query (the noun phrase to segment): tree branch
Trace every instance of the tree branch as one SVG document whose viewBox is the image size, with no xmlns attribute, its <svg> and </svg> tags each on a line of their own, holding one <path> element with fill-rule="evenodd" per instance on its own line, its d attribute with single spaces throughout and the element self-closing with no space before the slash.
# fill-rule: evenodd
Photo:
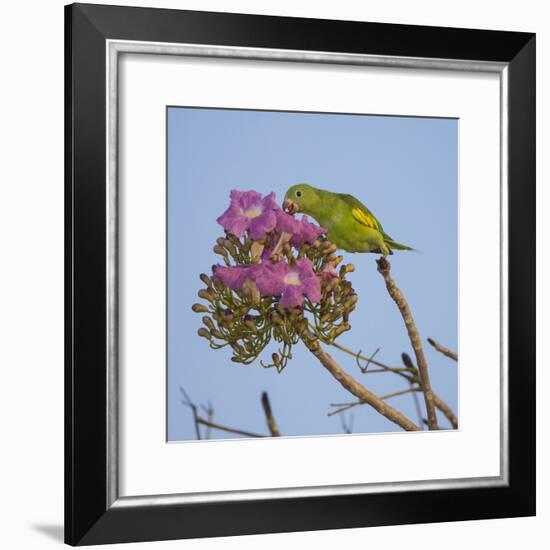
<svg viewBox="0 0 550 550">
<path fill-rule="evenodd" d="M 356 406 L 366 404 L 363 400 L 350 403 L 331 403 L 331 406 L 340 408 L 335 410 L 328 413 L 328 417 L 345 411 Z M 384 400 L 395 397 L 415 392 L 422 391 L 420 388 L 416 387 L 417 388 L 409 388 L 402 390 L 390 393 L 380 397 L 380 399 Z"/>
<path fill-rule="evenodd" d="M 436 395 L 434 395 L 434 403 L 437 407 L 445 416 L 449 421 L 454 429 L 458 429 L 458 422 L 457 418 L 450 407 Z"/>
<path fill-rule="evenodd" d="M 248 437 L 252 437 L 257 438 L 268 437 L 264 435 L 233 428 L 225 426 L 209 421 L 199 416 L 197 418 L 197 423 L 215 429 Z"/>
<path fill-rule="evenodd" d="M 458 423 L 457 418 L 450 407 L 439 397 L 434 392 L 434 404 L 445 416 L 449 421 L 454 429 L 458 429 Z M 378 369 L 372 369 L 367 371 L 367 373 L 384 372 L 391 372 L 405 379 L 410 383 L 414 383 L 414 381 L 409 374 L 400 369 L 392 367 L 378 361 L 371 360 L 371 363 L 376 364 L 382 368 Z M 354 357 L 357 357 L 362 360 L 368 361 L 369 358 L 361 355 L 340 344 L 334 343 L 332 345 L 342 351 Z M 418 372 L 407 353 L 403 353 L 402 358 L 406 368 L 405 371 L 412 373 Z M 422 419 L 421 413 L 418 409 L 417 397 L 416 393 L 413 393 L 413 398 L 415 398 L 415 404 L 420 419 Z"/>
<path fill-rule="evenodd" d="M 214 414 L 214 410 L 211 403 L 209 401 L 208 406 L 202 405 L 201 406 L 207 415 L 207 421 L 212 422 Z M 207 426 L 205 434 L 204 439 L 210 439 L 210 434 L 211 430 L 210 426 Z"/>
<path fill-rule="evenodd" d="M 434 403 L 437 408 L 444 414 L 451 424 L 454 429 L 458 429 L 458 422 L 457 418 L 450 407 L 440 398 L 434 393 Z M 414 367 L 411 357 L 406 353 L 402 353 L 402 360 L 406 367 Z"/>
<path fill-rule="evenodd" d="M 430 382 L 427 364 L 422 345 L 420 336 L 407 301 L 391 276 L 391 265 L 384 256 L 377 261 L 379 273 L 383 276 L 389 294 L 396 304 L 404 320 L 407 330 L 416 358 L 428 416 L 428 425 L 430 430 L 438 430 L 435 408 L 434 398 Z"/>
<path fill-rule="evenodd" d="M 364 374 L 373 372 L 377 372 L 388 371 L 397 373 L 408 378 L 403 372 L 404 371 L 411 370 L 409 369 L 397 368 L 389 366 L 379 361 L 374 359 L 373 356 L 368 357 L 361 355 L 361 351 L 355 352 L 339 343 L 334 342 L 330 345 L 356 358 L 356 360 L 360 359 L 365 361 L 369 364 L 375 365 L 381 368 L 381 370 L 369 370 L 360 367 Z M 416 369 L 413 370 L 416 372 Z"/>
<path fill-rule="evenodd" d="M 183 387 L 180 386 L 180 391 L 184 398 L 182 403 L 191 409 L 194 421 L 195 431 L 197 440 L 202 440 L 201 436 L 198 418 L 197 406 L 195 405 L 186 392 Z"/>
<path fill-rule="evenodd" d="M 302 337 L 303 342 L 309 350 L 345 389 L 369 405 L 386 418 L 408 431 L 417 431 L 421 429 L 404 415 L 392 407 L 358 382 L 338 365 L 331 356 L 322 349 L 313 335 L 305 333 Z"/>
<path fill-rule="evenodd" d="M 458 362 L 458 357 L 457 353 L 454 352 L 448 348 L 442 345 L 436 341 L 431 338 L 427 338 L 427 341 L 438 351 L 444 355 L 452 359 L 456 362 Z"/>
<path fill-rule="evenodd" d="M 267 392 L 263 392 L 261 398 L 262 405 L 266 419 L 267 423 L 271 436 L 276 437 L 280 437 L 281 435 L 277 424 L 273 415 L 269 399 Z"/>
</svg>

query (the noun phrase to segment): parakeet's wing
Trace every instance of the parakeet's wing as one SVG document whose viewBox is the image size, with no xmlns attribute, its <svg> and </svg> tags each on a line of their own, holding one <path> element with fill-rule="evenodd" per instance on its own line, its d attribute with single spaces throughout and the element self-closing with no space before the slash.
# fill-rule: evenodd
<svg viewBox="0 0 550 550">
<path fill-rule="evenodd" d="M 381 224 L 368 208 L 352 195 L 346 194 L 338 194 L 339 198 L 347 203 L 351 208 L 351 212 L 354 219 L 361 224 L 365 226 L 376 230 L 384 234 L 383 228 Z"/>
</svg>

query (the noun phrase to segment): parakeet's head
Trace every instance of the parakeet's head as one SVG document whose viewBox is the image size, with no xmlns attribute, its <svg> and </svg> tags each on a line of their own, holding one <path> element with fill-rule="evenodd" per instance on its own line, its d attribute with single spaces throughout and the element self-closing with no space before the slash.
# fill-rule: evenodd
<svg viewBox="0 0 550 550">
<path fill-rule="evenodd" d="M 286 193 L 283 206 L 289 213 L 294 214 L 298 212 L 303 212 L 308 213 L 315 209 L 319 201 L 319 197 L 315 188 L 305 183 L 301 183 L 290 187 Z"/>
</svg>

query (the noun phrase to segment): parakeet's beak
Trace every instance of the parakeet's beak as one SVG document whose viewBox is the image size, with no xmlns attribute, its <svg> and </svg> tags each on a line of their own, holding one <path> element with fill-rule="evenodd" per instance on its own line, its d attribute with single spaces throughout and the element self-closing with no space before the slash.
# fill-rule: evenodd
<svg viewBox="0 0 550 550">
<path fill-rule="evenodd" d="M 287 211 L 288 211 L 289 214 L 293 215 L 298 212 L 299 207 L 298 206 L 298 205 L 289 199 L 285 197 L 283 204 L 283 209 Z"/>
</svg>

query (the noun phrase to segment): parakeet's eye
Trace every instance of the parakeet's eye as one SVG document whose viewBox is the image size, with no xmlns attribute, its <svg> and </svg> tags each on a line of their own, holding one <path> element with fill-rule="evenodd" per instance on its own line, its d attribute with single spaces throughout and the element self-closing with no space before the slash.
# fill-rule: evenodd
<svg viewBox="0 0 550 550">
<path fill-rule="evenodd" d="M 295 194 L 298 198 L 302 196 L 302 192 L 299 190 L 297 190 Z"/>
</svg>

